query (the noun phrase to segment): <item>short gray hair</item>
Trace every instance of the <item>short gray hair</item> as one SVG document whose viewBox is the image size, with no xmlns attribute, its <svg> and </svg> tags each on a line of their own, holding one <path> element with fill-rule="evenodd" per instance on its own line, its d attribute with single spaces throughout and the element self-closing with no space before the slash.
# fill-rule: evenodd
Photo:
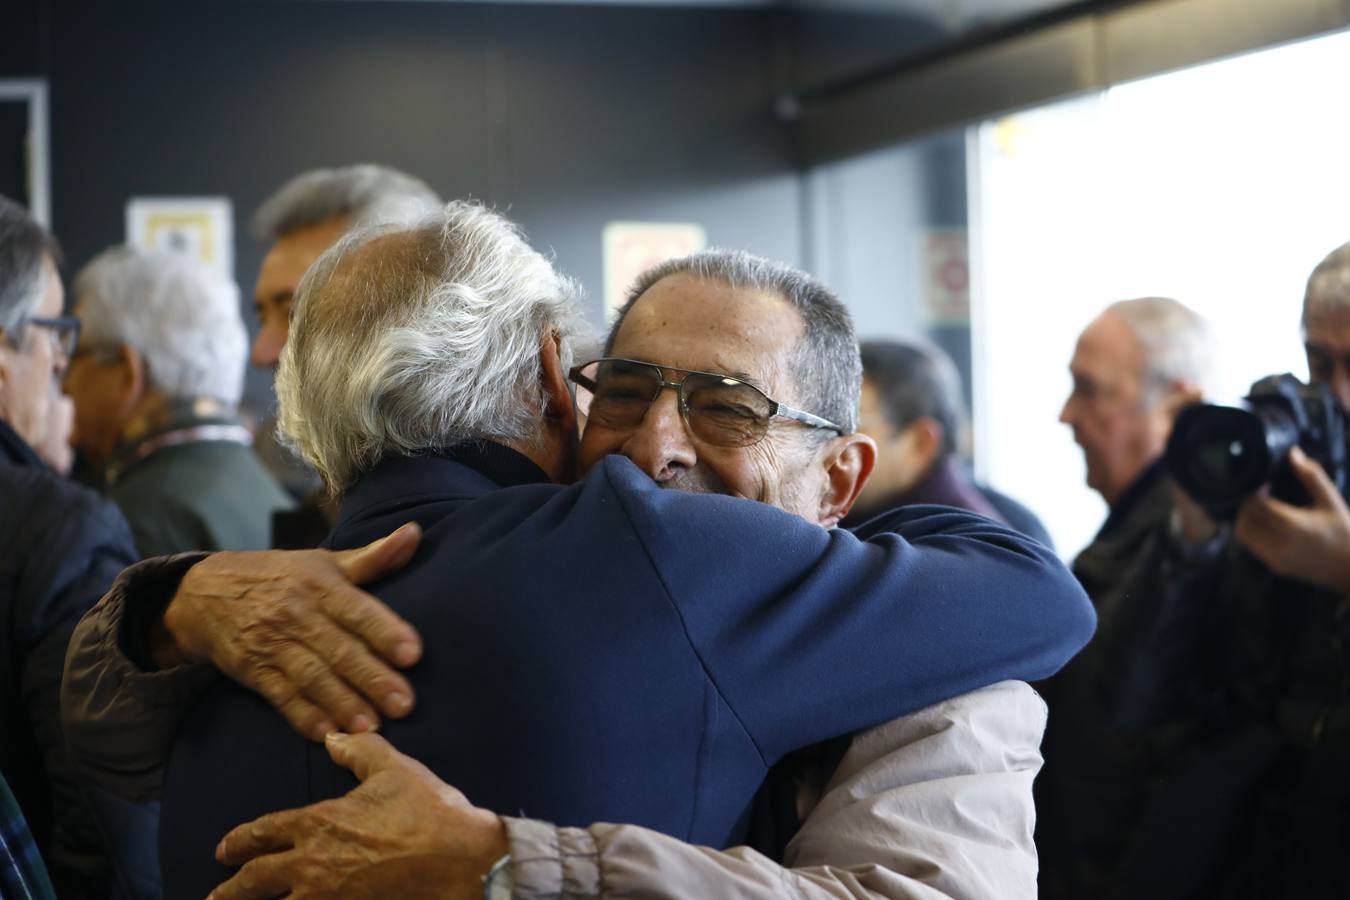
<svg viewBox="0 0 1350 900">
<path fill-rule="evenodd" d="M 943 427 L 942 458 L 948 457 L 959 447 L 965 423 L 961 377 L 952 359 L 937 346 L 927 341 L 869 340 L 861 342 L 860 349 L 864 379 L 876 389 L 883 410 L 892 427 L 902 430 L 921 417 L 931 418 Z"/>
<path fill-rule="evenodd" d="M 1147 403 L 1156 401 L 1173 382 L 1191 383 L 1207 393 L 1211 386 L 1215 356 L 1212 334 L 1204 318 L 1180 302 L 1167 297 L 1148 297 L 1114 302 L 1106 310 L 1122 317 L 1144 349 L 1144 395 Z"/>
<path fill-rule="evenodd" d="M 538 363 L 542 340 L 557 333 L 564 367 L 571 367 L 573 345 L 587 333 L 579 287 L 527 244 L 517 225 L 474 202 L 454 202 L 412 227 L 372 226 L 348 234 L 320 257 L 303 278 L 293 307 L 290 333 L 278 368 L 279 430 L 284 440 L 320 472 L 332 494 L 341 494 L 384 457 L 414 455 L 477 440 L 526 442 L 537 441 L 545 406 Z"/>
<path fill-rule="evenodd" d="M 1301 321 L 1306 326 L 1309 314 L 1313 307 L 1328 308 L 1332 311 L 1350 311 L 1350 241 L 1331 252 L 1315 267 L 1307 282 Z"/>
<path fill-rule="evenodd" d="M 247 337 L 240 310 L 238 285 L 186 254 L 119 245 L 101 252 L 76 275 L 73 286 L 82 328 L 81 343 L 96 349 L 129 346 L 144 357 L 150 385 L 170 399 L 210 397 L 232 407 L 239 402 L 247 351 Z"/>
<path fill-rule="evenodd" d="M 348 218 L 350 227 L 378 224 L 407 224 L 422 218 L 438 209 L 442 202 L 436 192 L 420 179 L 388 167 L 370 164 L 362 164 L 339 168 L 312 170 L 292 178 L 266 200 L 255 214 L 252 230 L 259 239 L 271 242 L 292 231 L 338 217 Z"/>
<path fill-rule="evenodd" d="M 805 328 L 786 365 L 800 394 L 799 402 L 805 410 L 834 422 L 848 434 L 856 431 L 862 369 L 852 322 L 847 309 L 831 291 L 813 277 L 789 265 L 738 251 L 712 249 L 663 263 L 643 272 L 629 291 L 628 300 L 613 323 L 604 351 L 610 354 L 620 327 L 636 301 L 656 283 L 675 274 L 720 283 L 735 289 L 772 293 L 784 299 L 800 314 Z"/>
<path fill-rule="evenodd" d="M 24 207 L 0 195 L 0 329 L 12 333 L 39 305 L 45 288 L 43 259 L 49 257 L 55 265 L 59 262 L 60 254 L 55 242 L 42 226 L 35 221 Z"/>
</svg>

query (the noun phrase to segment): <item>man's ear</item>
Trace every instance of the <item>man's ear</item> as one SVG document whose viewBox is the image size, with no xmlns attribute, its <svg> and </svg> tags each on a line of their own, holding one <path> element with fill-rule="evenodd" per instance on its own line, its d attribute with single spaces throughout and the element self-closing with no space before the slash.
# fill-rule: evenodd
<svg viewBox="0 0 1350 900">
<path fill-rule="evenodd" d="M 555 332 L 550 332 L 541 340 L 540 355 L 540 386 L 546 403 L 541 417 L 542 437 L 545 446 L 545 455 L 550 462 L 549 475 L 557 483 L 569 483 L 576 478 L 579 439 L 575 404 L 561 360 L 561 336 Z"/>
<path fill-rule="evenodd" d="M 822 460 L 827 480 L 825 492 L 822 496 L 818 514 L 818 523 L 827 529 L 835 527 L 850 511 L 876 464 L 877 450 L 875 442 L 866 435 L 855 433 L 835 438 L 826 446 Z"/>
<path fill-rule="evenodd" d="M 119 397 L 124 407 L 125 413 L 129 415 L 144 396 L 148 387 L 148 374 L 143 355 L 129 345 L 121 345 L 114 363 L 118 370 Z"/>
<path fill-rule="evenodd" d="M 567 374 L 563 369 L 561 358 L 561 337 L 557 332 L 547 334 L 541 343 L 540 358 L 540 369 L 541 387 L 546 400 L 544 415 L 548 420 L 562 424 L 575 436 L 576 430 L 576 414 L 572 394 L 569 388 Z"/>
<path fill-rule="evenodd" d="M 1159 407 L 1162 414 L 1170 424 L 1184 408 L 1204 401 L 1204 390 L 1193 382 L 1182 380 L 1176 380 L 1169 383 L 1159 403 Z"/>
<path fill-rule="evenodd" d="M 911 422 L 905 429 L 909 434 L 916 457 L 919 473 L 928 473 L 941 453 L 945 437 L 945 429 L 939 421 L 929 416 L 920 416 Z"/>
</svg>

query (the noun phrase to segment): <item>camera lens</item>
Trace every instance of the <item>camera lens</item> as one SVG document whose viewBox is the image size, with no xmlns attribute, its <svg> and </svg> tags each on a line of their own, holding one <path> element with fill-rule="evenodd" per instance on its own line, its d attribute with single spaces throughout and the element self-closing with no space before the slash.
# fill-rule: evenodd
<svg viewBox="0 0 1350 900">
<path fill-rule="evenodd" d="M 1269 480 L 1274 460 L 1269 444 L 1266 423 L 1258 413 L 1238 407 L 1198 405 L 1186 409 L 1178 417 L 1168 444 L 1167 455 L 1169 469 L 1185 491 L 1216 515 L 1231 516 L 1241 499 Z"/>
</svg>

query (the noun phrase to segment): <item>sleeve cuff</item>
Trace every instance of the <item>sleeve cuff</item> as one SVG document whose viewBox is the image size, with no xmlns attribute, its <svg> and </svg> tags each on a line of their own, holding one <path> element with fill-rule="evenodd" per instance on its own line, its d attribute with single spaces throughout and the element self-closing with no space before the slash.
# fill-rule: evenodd
<svg viewBox="0 0 1350 900">
<path fill-rule="evenodd" d="M 560 828 L 550 823 L 533 820 L 503 817 L 510 849 L 510 870 L 515 900 L 581 900 L 599 897 L 601 884 L 599 854 L 595 841 L 587 830 L 578 828 Z"/>
<path fill-rule="evenodd" d="M 129 568 L 120 575 L 111 592 L 110 602 L 118 607 L 111 612 L 117 617 L 116 630 L 118 649 L 142 672 L 158 671 L 152 660 L 149 637 L 153 621 L 163 615 L 187 571 L 210 554 L 202 553 L 185 553 L 173 556 L 148 559 Z"/>
</svg>

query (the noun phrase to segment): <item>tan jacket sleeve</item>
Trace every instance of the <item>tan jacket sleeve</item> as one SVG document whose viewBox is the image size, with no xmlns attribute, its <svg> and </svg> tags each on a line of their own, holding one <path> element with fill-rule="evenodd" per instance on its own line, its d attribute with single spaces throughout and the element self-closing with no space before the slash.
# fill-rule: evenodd
<svg viewBox="0 0 1350 900">
<path fill-rule="evenodd" d="M 563 828 L 531 820 L 505 818 L 511 847 L 515 899 L 592 898 L 717 898 L 821 900 L 850 897 L 888 900 L 1034 900 L 1037 894 L 1032 783 L 1042 763 L 1039 746 L 1046 719 L 1046 706 L 1028 684 L 1006 682 L 946 701 L 856 736 L 820 800 L 788 846 L 783 866 L 745 847 L 724 851 L 694 846 L 637 826 L 598 824 L 585 829 Z"/>
<path fill-rule="evenodd" d="M 180 718 L 194 698 L 218 676 L 208 665 L 185 666 L 163 671 L 147 671 L 127 653 L 128 630 L 143 630 L 146 617 L 161 613 L 185 572 L 205 554 L 184 554 L 147 560 L 124 570 L 108 593 L 78 622 L 67 648 L 61 690 L 61 712 L 70 757 L 83 773 L 108 792 L 138 802 L 159 799 L 169 745 Z"/>
</svg>

